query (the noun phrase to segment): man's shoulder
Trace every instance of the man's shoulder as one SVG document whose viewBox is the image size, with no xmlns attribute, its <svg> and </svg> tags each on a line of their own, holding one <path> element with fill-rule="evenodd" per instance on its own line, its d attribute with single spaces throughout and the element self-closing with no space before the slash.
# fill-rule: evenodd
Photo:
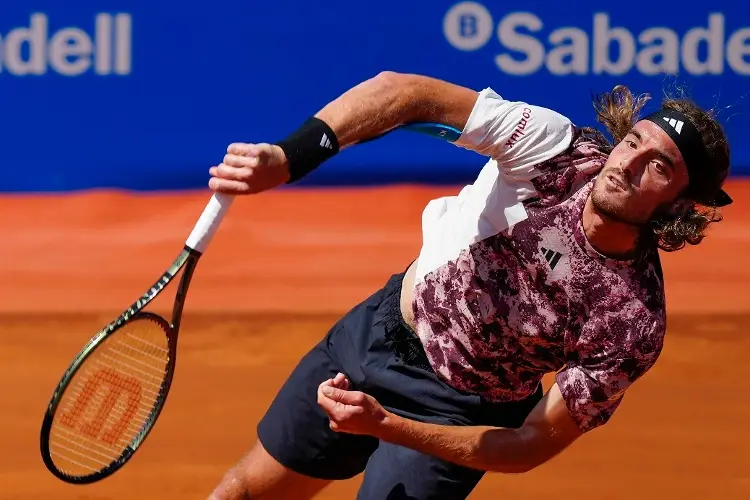
<svg viewBox="0 0 750 500">
<path fill-rule="evenodd" d="M 666 329 L 666 308 L 663 276 L 659 265 L 658 254 L 654 253 L 627 266 L 610 268 L 605 268 L 587 290 L 587 298 L 589 303 L 591 320 L 601 325 L 602 329 L 619 338 L 618 342 L 624 347 L 632 345 L 646 351 L 659 348 Z"/>
<path fill-rule="evenodd" d="M 664 279 L 657 251 L 650 251 L 645 255 L 635 260 L 621 263 L 614 261 L 606 261 L 599 266 L 599 270 L 589 289 L 590 293 L 596 300 L 599 307 L 615 311 L 622 311 L 626 308 L 633 308 L 660 315 L 664 308 Z"/>
<path fill-rule="evenodd" d="M 666 311 L 662 302 L 658 304 L 648 304 L 635 294 L 625 296 L 621 294 L 618 299 L 604 302 L 591 310 L 586 325 L 586 335 L 583 350 L 594 357 L 603 356 L 626 360 L 641 360 L 647 364 L 653 362 L 659 355 L 663 347 L 666 330 Z"/>
<path fill-rule="evenodd" d="M 566 116 L 549 108 L 523 101 L 506 99 L 490 88 L 486 88 L 480 92 L 468 119 L 455 145 L 473 150 L 497 161 L 499 167 L 507 175 L 518 178 L 527 178 L 535 174 L 530 169 L 535 165 L 556 155 L 570 145 L 573 124 Z"/>
<path fill-rule="evenodd" d="M 538 164 L 537 169 L 542 173 L 559 170 L 568 167 L 575 167 L 579 170 L 594 173 L 604 165 L 612 149 L 612 145 L 607 140 L 602 133 L 592 128 L 572 125 L 571 137 L 567 147 L 554 156 Z"/>
<path fill-rule="evenodd" d="M 580 190 L 596 177 L 606 163 L 611 148 L 603 136 L 592 129 L 582 128 L 574 126 L 570 143 L 567 147 L 550 158 L 538 163 L 534 168 L 536 174 L 530 181 L 537 195 L 528 201 L 529 208 L 551 206 L 560 203 Z"/>
</svg>

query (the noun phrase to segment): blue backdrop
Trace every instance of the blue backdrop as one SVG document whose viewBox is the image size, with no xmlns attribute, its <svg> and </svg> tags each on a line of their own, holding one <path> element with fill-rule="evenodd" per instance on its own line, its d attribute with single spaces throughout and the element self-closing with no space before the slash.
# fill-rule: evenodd
<svg viewBox="0 0 750 500">
<path fill-rule="evenodd" d="M 750 2 L 719 0 L 690 7 L 683 1 L 650 2 L 647 16 L 629 6 L 590 1 L 568 2 L 529 0 L 518 5 L 512 2 L 425 0 L 365 2 L 330 0 L 325 2 L 229 0 L 207 2 L 124 0 L 30 0 L 0 4 L 0 88 L 2 95 L 0 191 L 48 191 L 106 187 L 137 189 L 168 189 L 206 186 L 208 168 L 220 160 L 230 141 L 275 141 L 344 90 L 384 70 L 424 73 L 478 89 L 490 86 L 507 98 L 551 107 L 581 124 L 595 125 L 589 97 L 622 82 L 637 92 L 650 92 L 658 102 L 664 91 L 683 85 L 702 106 L 718 108 L 733 147 L 733 175 L 750 174 L 750 106 Z M 402 181 L 463 182 L 471 180 L 485 160 L 476 155 L 429 137 L 399 131 L 380 140 L 345 151 L 307 179 L 307 183 L 347 184 Z"/>
</svg>

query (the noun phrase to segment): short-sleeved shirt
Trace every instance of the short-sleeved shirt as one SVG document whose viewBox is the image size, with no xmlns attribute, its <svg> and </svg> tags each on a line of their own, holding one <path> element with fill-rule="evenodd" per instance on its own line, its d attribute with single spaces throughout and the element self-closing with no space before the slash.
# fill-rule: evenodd
<svg viewBox="0 0 750 500">
<path fill-rule="evenodd" d="M 532 394 L 545 374 L 556 372 L 555 379 L 575 423 L 584 433 L 608 421 L 622 400 L 625 391 L 654 364 L 662 349 L 666 322 L 663 280 L 657 248 L 646 249 L 635 260 L 618 260 L 600 255 L 589 242 L 582 227 L 582 213 L 596 176 L 607 160 L 607 144 L 552 110 L 522 102 L 508 101 L 489 88 L 481 91 L 457 145 L 490 157 L 473 184 L 465 186 L 457 195 L 431 200 L 422 213 L 422 246 L 417 263 L 413 307 L 416 332 L 437 375 L 457 389 L 479 394 L 492 401 L 518 400 Z"/>
</svg>

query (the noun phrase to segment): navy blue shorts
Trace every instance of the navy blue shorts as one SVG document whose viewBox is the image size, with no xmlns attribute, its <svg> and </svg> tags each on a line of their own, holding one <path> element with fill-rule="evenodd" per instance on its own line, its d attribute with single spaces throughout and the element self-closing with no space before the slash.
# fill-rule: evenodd
<svg viewBox="0 0 750 500">
<path fill-rule="evenodd" d="M 502 404 L 488 402 L 479 396 L 458 391 L 441 381 L 430 368 L 419 340 L 403 321 L 399 307 L 402 273 L 391 277 L 383 288 L 355 307 L 334 325 L 325 337 L 304 356 L 288 378 L 258 426 L 258 437 L 265 449 L 284 466 L 305 475 L 329 480 L 348 479 L 364 471 L 363 481 L 357 498 L 362 500 L 466 498 L 481 478 L 484 472 L 463 467 L 367 436 L 336 433 L 330 429 L 327 416 L 317 403 L 317 388 L 321 382 L 342 372 L 349 378 L 352 388 L 373 395 L 386 410 L 404 417 L 424 422 L 448 425 L 488 425 L 514 428 L 520 426 L 542 396 L 541 385 L 534 395 L 522 401 Z"/>
</svg>

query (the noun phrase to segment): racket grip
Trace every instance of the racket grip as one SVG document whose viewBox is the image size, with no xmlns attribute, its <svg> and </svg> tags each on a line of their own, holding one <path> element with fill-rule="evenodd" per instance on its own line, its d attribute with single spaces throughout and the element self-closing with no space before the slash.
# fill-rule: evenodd
<svg viewBox="0 0 750 500">
<path fill-rule="evenodd" d="M 200 253 L 204 252 L 214 235 L 231 204 L 234 198 L 233 196 L 221 193 L 214 193 L 205 208 L 191 233 L 187 239 L 185 244 L 190 248 Z"/>
</svg>

